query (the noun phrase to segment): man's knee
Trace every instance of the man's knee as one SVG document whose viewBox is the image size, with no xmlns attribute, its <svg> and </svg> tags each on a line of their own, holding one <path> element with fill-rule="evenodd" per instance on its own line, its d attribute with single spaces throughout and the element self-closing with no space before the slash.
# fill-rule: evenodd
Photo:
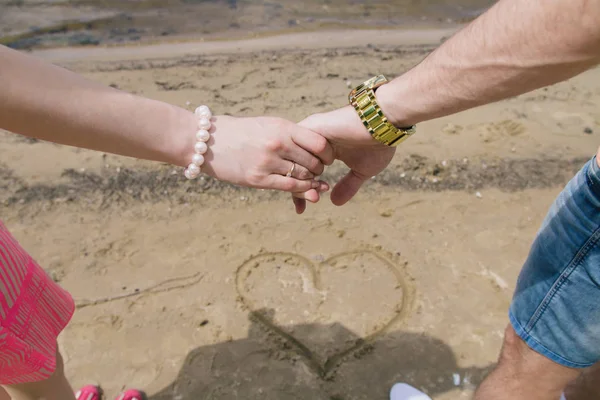
<svg viewBox="0 0 600 400">
<path fill-rule="evenodd" d="M 526 345 L 523 340 L 519 337 L 511 325 L 508 325 L 505 330 L 504 340 L 502 350 L 500 356 L 500 362 L 512 362 L 516 361 L 516 359 L 525 357 L 528 349 Z"/>
<path fill-rule="evenodd" d="M 504 342 L 498 365 L 498 370 L 502 370 L 504 376 L 514 382 L 520 382 L 528 386 L 534 385 L 543 387 L 551 391 L 561 392 L 567 384 L 579 375 L 580 371 L 562 366 L 543 356 L 530 348 L 519 336 L 509 324 L 505 332 Z"/>
<path fill-rule="evenodd" d="M 480 386 L 475 395 L 475 400 L 502 400 L 506 399 L 527 400 L 558 400 L 565 386 L 578 375 L 577 371 L 559 365 L 533 351 L 517 334 L 510 325 L 506 330 L 503 346 L 497 367 Z"/>
<path fill-rule="evenodd" d="M 537 361 L 546 361 L 547 359 L 534 351 L 525 343 L 509 323 L 504 332 L 504 341 L 500 355 L 499 363 L 506 363 L 516 368 L 525 364 L 533 364 Z"/>
<path fill-rule="evenodd" d="M 504 340 L 498 363 L 498 368 L 504 369 L 508 372 L 512 371 L 515 375 L 529 372 L 525 367 L 528 365 L 534 364 L 532 358 L 535 359 L 538 354 L 531 350 L 527 345 L 517 334 L 510 324 L 505 330 Z"/>
</svg>

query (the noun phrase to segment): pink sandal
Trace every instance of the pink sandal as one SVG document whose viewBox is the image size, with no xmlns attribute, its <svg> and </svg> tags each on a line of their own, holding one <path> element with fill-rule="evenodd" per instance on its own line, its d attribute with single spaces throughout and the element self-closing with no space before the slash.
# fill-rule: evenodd
<svg viewBox="0 0 600 400">
<path fill-rule="evenodd" d="M 145 393 L 141 391 L 133 389 L 129 389 L 119 395 L 116 399 L 117 400 L 147 400 L 147 397 Z"/>
<path fill-rule="evenodd" d="M 100 387 L 92 385 L 86 385 L 76 392 L 75 396 L 76 400 L 102 400 L 102 391 Z"/>
</svg>

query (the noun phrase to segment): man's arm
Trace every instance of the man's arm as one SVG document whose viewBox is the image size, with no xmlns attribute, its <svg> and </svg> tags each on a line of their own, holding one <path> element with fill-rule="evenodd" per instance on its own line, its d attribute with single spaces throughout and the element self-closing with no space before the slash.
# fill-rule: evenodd
<svg viewBox="0 0 600 400">
<path fill-rule="evenodd" d="M 521 94 L 568 79 L 600 63 L 600 0 L 500 0 L 496 5 L 448 40 L 414 68 L 377 90 L 376 97 L 385 115 L 395 126 L 408 126 Z M 334 204 L 342 205 L 351 199 L 365 181 L 385 168 L 394 154 L 394 149 L 381 145 L 371 138 L 352 107 L 348 106 L 328 113 L 313 115 L 300 124 L 324 135 L 334 146 L 337 158 L 345 162 L 352 169 L 334 188 L 331 197 Z M 305 206 L 304 201 L 296 200 L 297 212 L 302 212 Z"/>
<path fill-rule="evenodd" d="M 382 108 L 391 121 L 398 126 L 405 126 L 440 117 L 521 94 L 571 78 L 600 62 L 600 0 L 501 0 L 488 11 L 447 41 L 417 66 L 379 90 L 377 96 Z"/>
</svg>

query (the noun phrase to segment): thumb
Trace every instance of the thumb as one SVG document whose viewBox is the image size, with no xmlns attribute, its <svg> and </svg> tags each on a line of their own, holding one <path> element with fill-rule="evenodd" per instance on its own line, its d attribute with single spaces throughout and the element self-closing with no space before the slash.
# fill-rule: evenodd
<svg viewBox="0 0 600 400">
<path fill-rule="evenodd" d="M 366 180 L 365 178 L 359 175 L 354 171 L 352 170 L 337 183 L 334 188 L 331 195 L 331 200 L 333 204 L 337 206 L 341 206 L 345 204 L 354 197 L 361 187 Z"/>
<path fill-rule="evenodd" d="M 292 194 L 292 199 L 295 206 L 296 212 L 299 215 L 304 213 L 306 209 L 306 200 L 304 199 L 299 198 L 295 197 Z"/>
</svg>

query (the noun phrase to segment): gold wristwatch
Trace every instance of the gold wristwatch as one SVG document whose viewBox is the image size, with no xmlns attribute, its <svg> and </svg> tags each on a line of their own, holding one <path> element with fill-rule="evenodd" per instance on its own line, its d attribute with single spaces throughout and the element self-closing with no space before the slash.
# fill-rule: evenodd
<svg viewBox="0 0 600 400">
<path fill-rule="evenodd" d="M 417 131 L 415 126 L 410 127 L 398 128 L 391 124 L 383 113 L 375 97 L 375 91 L 380 87 L 388 82 L 387 77 L 380 75 L 370 79 L 359 86 L 352 91 L 349 96 L 350 103 L 356 110 L 363 123 L 373 138 L 382 143 L 389 146 L 396 146 L 412 135 Z"/>
</svg>

